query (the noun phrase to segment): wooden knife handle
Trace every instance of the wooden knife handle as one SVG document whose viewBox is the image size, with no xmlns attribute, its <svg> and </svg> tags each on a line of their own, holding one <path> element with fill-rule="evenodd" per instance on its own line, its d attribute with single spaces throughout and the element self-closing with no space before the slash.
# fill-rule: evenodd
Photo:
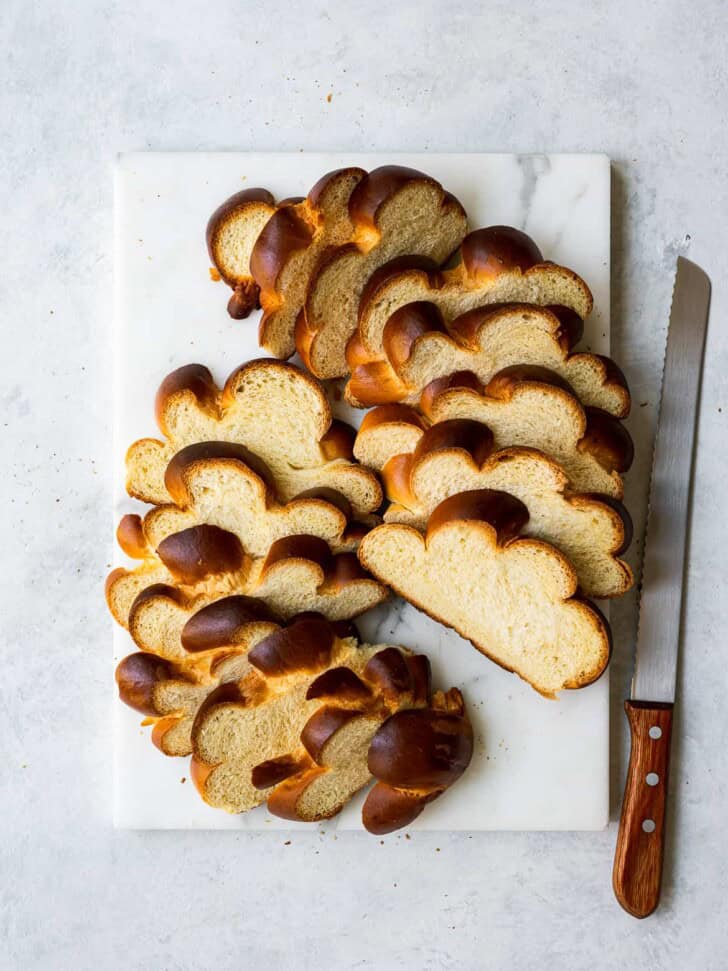
<svg viewBox="0 0 728 971">
<path fill-rule="evenodd" d="M 631 752 L 616 848 L 613 872 L 613 888 L 620 905 L 634 917 L 643 918 L 655 911 L 659 901 L 663 864 L 671 731 L 673 704 L 626 701 L 625 706 L 631 732 Z"/>
</svg>

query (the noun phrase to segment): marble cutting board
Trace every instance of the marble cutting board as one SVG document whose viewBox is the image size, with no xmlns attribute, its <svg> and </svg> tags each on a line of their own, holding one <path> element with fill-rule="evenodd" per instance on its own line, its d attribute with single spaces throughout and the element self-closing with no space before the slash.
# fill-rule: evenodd
<svg viewBox="0 0 728 971">
<path fill-rule="evenodd" d="M 229 289 L 210 280 L 205 242 L 206 219 L 223 199 L 244 187 L 265 186 L 278 198 L 304 194 L 322 173 L 347 164 L 369 169 L 388 162 L 408 165 L 431 173 L 464 203 L 472 227 L 503 223 L 522 228 L 534 237 L 547 257 L 573 268 L 587 280 L 595 296 L 595 309 L 586 325 L 583 347 L 606 354 L 609 348 L 610 266 L 610 161 L 603 155 L 347 154 L 140 153 L 120 156 L 115 171 L 115 325 L 114 524 L 124 512 L 143 511 L 124 491 L 124 453 L 134 438 L 158 435 L 153 416 L 154 391 L 171 369 L 193 361 L 208 365 L 220 384 L 234 367 L 261 354 L 256 342 L 257 314 L 245 321 L 231 321 L 226 312 Z M 436 686 L 463 688 L 477 740 L 471 768 L 453 790 L 429 807 L 411 829 L 448 830 L 596 830 L 608 823 L 608 673 L 595 684 L 578 692 L 564 692 L 558 702 L 544 700 L 522 681 L 481 657 L 469 644 L 399 600 L 357 621 L 365 640 L 399 643 L 430 655 Z M 309 829 L 268 815 L 264 807 L 243 816 L 231 816 L 203 805 L 189 779 L 188 759 L 167 759 L 153 747 L 139 715 L 115 700 L 115 826 L 124 828 Z M 361 797 L 321 828 L 359 830 Z M 135 648 L 127 633 L 114 625 L 114 664 Z M 118 550 L 116 564 L 130 565 Z M 357 416 L 336 405 L 343 418 Z"/>
</svg>

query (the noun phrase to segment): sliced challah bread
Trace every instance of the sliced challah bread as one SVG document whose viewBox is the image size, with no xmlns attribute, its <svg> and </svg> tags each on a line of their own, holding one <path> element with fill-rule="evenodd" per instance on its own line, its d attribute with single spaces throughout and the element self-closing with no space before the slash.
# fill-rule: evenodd
<svg viewBox="0 0 728 971">
<path fill-rule="evenodd" d="M 544 261 L 539 249 L 533 240 L 524 233 L 511 227 L 494 226 L 472 231 L 462 241 L 460 261 L 454 268 L 443 270 L 418 264 L 408 266 L 401 262 L 382 266 L 369 282 L 361 300 L 357 333 L 362 349 L 373 356 L 383 352 L 385 324 L 395 311 L 409 302 L 426 301 L 436 304 L 445 320 L 449 321 L 472 309 L 495 303 L 520 303 L 561 306 L 570 309 L 583 321 L 592 310 L 592 296 L 585 282 L 572 271 L 556 264 Z"/>
<path fill-rule="evenodd" d="M 573 491 L 599 493 L 618 499 L 623 495 L 622 474 L 630 468 L 634 451 L 630 435 L 622 422 L 597 409 L 584 408 L 558 376 L 544 369 L 531 366 L 514 366 L 497 373 L 485 386 L 470 372 L 459 372 L 433 382 L 425 389 L 419 404 L 426 418 L 406 405 L 385 405 L 374 409 L 365 416 L 355 442 L 354 455 L 364 464 L 379 471 L 393 455 L 413 451 L 430 421 L 436 423 L 452 419 L 472 419 L 487 425 L 493 434 L 496 449 L 516 445 L 536 448 L 558 461 L 567 475 Z"/>
<path fill-rule="evenodd" d="M 384 516 L 386 522 L 405 523 L 423 531 L 431 514 L 442 501 L 458 493 L 484 489 L 506 492 L 523 502 L 530 514 L 522 533 L 551 543 L 569 558 L 576 571 L 581 591 L 587 596 L 612 597 L 621 595 L 632 586 L 633 576 L 628 565 L 618 558 L 631 541 L 631 522 L 624 507 L 614 501 L 592 495 L 569 492 L 567 476 L 556 462 L 535 449 L 520 447 L 495 449 L 491 432 L 486 425 L 467 419 L 452 419 L 432 426 L 422 434 L 414 450 L 393 456 L 384 466 L 382 474 L 386 493 L 391 503 Z"/>
<path fill-rule="evenodd" d="M 323 388 L 315 379 L 289 364 L 268 360 L 255 360 L 233 371 L 221 392 L 207 368 L 194 364 L 179 368 L 165 378 L 156 396 L 156 417 L 166 440 L 142 439 L 132 445 L 127 454 L 127 491 L 133 496 L 152 503 L 168 503 L 171 497 L 165 484 L 165 472 L 174 455 L 184 447 L 196 443 L 225 441 L 244 446 L 268 467 L 280 499 L 287 501 L 310 490 L 325 488 L 342 494 L 348 501 L 355 516 L 366 515 L 379 507 L 383 495 L 375 474 L 352 461 L 353 429 L 334 419 Z"/>
<path fill-rule="evenodd" d="M 368 174 L 362 169 L 351 167 L 333 171 L 323 176 L 300 203 L 280 209 L 267 223 L 257 240 L 250 257 L 251 272 L 260 290 L 260 298 L 263 314 L 259 327 L 259 344 L 277 358 L 289 358 L 295 351 L 294 330 L 299 313 L 303 307 L 309 282 L 320 256 L 330 248 L 335 248 L 349 243 L 354 233 L 354 226 L 349 211 L 349 202 L 356 187 Z"/>
<path fill-rule="evenodd" d="M 503 667 L 518 674 L 544 696 L 553 697 L 561 689 L 583 687 L 598 678 L 608 663 L 611 646 L 609 627 L 594 606 L 575 597 L 578 582 L 572 565 L 558 550 L 543 541 L 519 536 L 528 519 L 528 510 L 518 499 L 503 492 L 482 490 L 454 495 L 439 505 L 430 516 L 425 536 L 411 526 L 391 523 L 379 526 L 363 538 L 358 554 L 363 565 L 411 603 L 471 641 L 475 647 Z"/>
<path fill-rule="evenodd" d="M 584 404 L 598 407 L 620 418 L 629 412 L 629 393 L 623 375 L 609 359 L 594 354 L 571 352 L 579 326 L 573 327 L 573 312 L 565 308 L 515 304 L 497 305 L 473 310 L 455 319 L 446 327 L 439 308 L 433 303 L 420 302 L 404 305 L 390 317 L 384 331 L 382 356 L 371 360 L 350 349 L 352 373 L 346 389 L 347 401 L 356 406 L 402 401 L 417 402 L 428 383 L 461 370 L 472 371 L 484 384 L 505 367 L 520 365 L 534 365 L 549 369 L 566 382 Z"/>
<path fill-rule="evenodd" d="M 371 779 L 369 760 L 371 746 L 374 770 L 405 788 L 414 781 L 423 785 L 411 788 L 409 812 L 401 809 L 400 789 L 382 793 L 384 801 L 379 812 L 372 812 L 369 818 L 389 831 L 412 820 L 423 806 L 456 780 L 468 764 L 472 750 L 472 732 L 458 692 L 449 693 L 461 702 L 451 724 L 437 726 L 437 715 L 443 706 L 441 697 L 433 698 L 434 709 L 430 708 L 429 664 L 426 658 L 392 647 L 355 646 L 355 641 L 338 641 L 327 651 L 321 637 L 294 640 L 293 628 L 272 635 L 250 652 L 249 661 L 264 677 L 265 689 L 255 691 L 243 683 L 218 690 L 204 701 L 192 727 L 193 779 L 206 802 L 230 812 L 243 812 L 267 800 L 270 812 L 288 819 L 311 821 L 332 817 Z M 422 713 L 422 725 L 415 718 L 408 730 L 395 726 L 376 745 L 373 741 L 392 713 L 412 708 Z M 414 762 L 432 769 L 429 779 L 422 770 L 415 781 L 405 767 Z"/>
<path fill-rule="evenodd" d="M 466 215 L 459 202 L 433 179 L 414 170 L 393 166 L 376 169 L 359 184 L 349 200 L 349 210 L 354 227 L 351 241 L 328 252 L 320 258 L 309 284 L 303 311 L 298 317 L 295 332 L 296 348 L 307 367 L 321 378 L 335 378 L 349 373 L 345 352 L 347 342 L 356 330 L 360 298 L 368 279 L 382 265 L 405 254 L 430 258 L 437 264 L 447 259 L 460 243 L 466 228 Z"/>
<path fill-rule="evenodd" d="M 123 549 L 133 557 L 146 556 L 168 536 L 195 525 L 211 524 L 236 535 L 247 552 L 254 557 L 264 555 L 275 540 L 288 536 L 307 533 L 322 538 L 336 551 L 355 549 L 364 527 L 349 524 L 350 505 L 342 495 L 326 489 L 314 490 L 309 495 L 281 504 L 276 497 L 274 480 L 265 466 L 242 445 L 224 442 L 204 442 L 185 447 L 173 457 L 165 474 L 165 484 L 174 504 L 153 507 L 135 528 L 129 524 L 129 517 L 124 517 L 117 534 Z M 124 545 L 131 534 L 132 542 Z"/>
<path fill-rule="evenodd" d="M 261 231 L 276 210 L 274 198 L 268 190 L 260 188 L 250 188 L 236 193 L 219 206 L 209 219 L 206 232 L 207 247 L 210 259 L 222 279 L 234 291 L 227 306 L 230 316 L 236 319 L 246 318 L 258 305 L 259 289 L 252 276 L 250 268 L 250 258 L 253 247 Z"/>
<path fill-rule="evenodd" d="M 185 663 L 174 663 L 149 653 L 139 652 L 124 658 L 116 668 L 116 678 L 120 699 L 130 707 L 146 715 L 145 725 L 152 725 L 152 742 L 167 756 L 182 756 L 191 754 L 191 730 L 195 715 L 205 698 L 220 685 L 245 679 L 248 685 L 255 681 L 258 674 L 247 658 L 248 651 L 267 636 L 281 627 L 271 623 L 266 630 L 259 630 L 256 635 L 236 644 L 228 636 L 225 651 L 217 655 L 207 670 L 196 669 Z M 301 637 L 310 636 L 312 630 L 325 638 L 335 635 L 341 638 L 358 636 L 355 628 L 347 622 L 329 625 L 319 615 L 301 614 L 292 620 L 291 625 Z M 198 623 L 198 628 L 207 627 L 207 638 L 221 642 L 220 625 L 209 615 L 204 624 Z M 197 619 L 202 622 L 205 611 L 201 611 Z"/>
<path fill-rule="evenodd" d="M 262 230 L 251 255 L 251 270 L 260 287 L 263 310 L 259 336 L 261 345 L 278 358 L 288 358 L 297 348 L 307 366 L 321 377 L 336 377 L 347 372 L 343 345 L 355 329 L 360 294 L 368 277 L 379 265 L 403 254 L 421 254 L 442 261 L 461 243 L 467 220 L 460 204 L 432 179 L 414 170 L 396 166 L 385 166 L 368 173 L 356 168 L 337 170 L 322 177 L 302 203 L 279 210 Z"/>
<path fill-rule="evenodd" d="M 164 538 L 155 552 L 133 570 L 118 568 L 109 575 L 106 585 L 107 603 L 114 618 L 123 626 L 128 626 L 136 640 L 137 633 L 130 623 L 136 598 L 150 587 L 160 585 L 178 590 L 183 606 L 197 609 L 223 597 L 238 595 L 255 598 L 263 602 L 274 615 L 285 619 L 303 611 L 318 611 L 330 620 L 349 619 L 386 600 L 387 590 L 365 573 L 352 553 L 332 554 L 327 544 L 318 537 L 303 535 L 283 538 L 273 543 L 265 557 L 253 558 L 246 554 L 236 536 L 214 526 L 201 524 Z M 149 650 L 147 637 L 136 641 L 141 648 Z"/>
</svg>

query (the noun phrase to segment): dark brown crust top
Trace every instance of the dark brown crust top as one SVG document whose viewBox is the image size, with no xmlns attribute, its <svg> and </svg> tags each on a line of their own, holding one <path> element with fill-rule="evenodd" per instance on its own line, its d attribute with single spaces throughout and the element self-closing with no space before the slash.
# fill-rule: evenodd
<svg viewBox="0 0 728 971">
<path fill-rule="evenodd" d="M 456 494 L 442 501 L 431 513 L 428 522 L 426 535 L 428 540 L 433 533 L 451 522 L 476 520 L 490 525 L 495 531 L 498 545 L 503 546 L 510 540 L 518 536 L 528 521 L 529 515 L 526 506 L 519 500 L 507 493 L 496 490 L 480 489 Z"/>
<path fill-rule="evenodd" d="M 187 482 L 190 470 L 199 462 L 220 461 L 242 463 L 258 475 L 271 492 L 275 492 L 275 482 L 267 465 L 257 456 L 241 444 L 222 441 L 209 441 L 188 445 L 175 454 L 167 467 L 165 474 L 165 485 L 174 503 L 183 508 L 187 508 L 191 500 Z"/>
<path fill-rule="evenodd" d="M 462 262 L 468 274 L 478 278 L 494 278 L 506 271 L 518 269 L 523 273 L 543 261 L 543 257 L 536 243 L 525 233 L 509 226 L 492 226 L 473 231 L 465 237 L 461 246 Z"/>
<path fill-rule="evenodd" d="M 373 696 L 371 690 L 351 668 L 340 666 L 326 671 L 320 675 L 310 684 L 306 694 L 306 700 L 323 699 L 340 703 L 360 703 L 370 701 Z"/>
<path fill-rule="evenodd" d="M 273 569 L 278 562 L 294 559 L 307 561 L 318 565 L 323 574 L 323 582 L 331 589 L 340 589 L 349 583 L 371 578 L 363 569 L 354 553 L 341 553 L 333 555 L 327 543 L 323 539 L 308 535 L 298 535 L 281 538 L 272 544 L 265 559 L 261 573 L 262 576 Z"/>
<path fill-rule="evenodd" d="M 248 653 L 248 660 L 254 667 L 267 677 L 280 677 L 299 672 L 315 672 L 323 669 L 330 663 L 336 640 L 336 636 L 330 624 L 322 618 L 296 619 L 288 626 L 274 632 L 263 639 Z"/>
<path fill-rule="evenodd" d="M 370 745 L 368 760 L 370 772 L 377 779 L 393 786 L 416 789 L 442 789 L 452 784 L 465 771 L 472 757 L 473 745 L 472 727 L 464 714 L 462 696 L 457 692 L 461 705 L 460 711 L 442 711 L 431 708 L 408 710 L 395 713 L 378 729 Z"/>
<path fill-rule="evenodd" d="M 425 334 L 434 332 L 447 333 L 442 315 L 438 307 L 434 303 L 421 301 L 408 304 L 401 307 L 390 316 L 383 331 L 383 348 L 389 362 L 396 369 L 409 360 L 417 340 Z"/>
<path fill-rule="evenodd" d="M 434 425 L 427 429 L 417 444 L 413 456 L 415 462 L 427 454 L 448 449 L 458 449 L 467 451 L 479 468 L 494 451 L 494 437 L 488 426 L 478 421 L 467 419 L 450 419 Z"/>
<path fill-rule="evenodd" d="M 326 192 L 331 184 L 337 181 L 342 177 L 356 179 L 359 183 L 367 177 L 366 171 L 358 167 L 346 167 L 328 172 L 319 179 L 308 193 L 307 200 L 310 206 L 315 209 L 319 208 L 323 201 Z"/>
<path fill-rule="evenodd" d="M 559 388 L 576 398 L 576 394 L 568 382 L 559 375 L 547 368 L 537 365 L 531 365 L 519 364 L 505 368 L 495 374 L 484 388 L 483 393 L 489 397 L 508 401 L 512 396 L 515 389 L 525 383 L 534 384 L 544 384 Z M 452 375 L 448 387 L 466 386 L 458 383 L 456 376 Z"/>
<path fill-rule="evenodd" d="M 383 424 L 399 423 L 411 425 L 421 429 L 425 429 L 425 424 L 420 415 L 411 406 L 396 403 L 381 405 L 374 408 L 366 413 L 363 419 L 359 430 L 360 434 L 368 431 Z"/>
<path fill-rule="evenodd" d="M 193 614 L 183 627 L 181 634 L 181 642 L 184 649 L 191 653 L 203 652 L 235 644 L 242 629 L 249 624 L 259 622 L 281 623 L 262 601 L 242 595 L 226 597 L 209 604 Z"/>
<path fill-rule="evenodd" d="M 361 181 L 352 194 L 349 201 L 349 212 L 353 222 L 360 225 L 374 227 L 376 226 L 380 208 L 404 187 L 413 181 L 423 182 L 437 188 L 443 195 L 442 207 L 457 207 L 465 214 L 459 202 L 450 193 L 446 195 L 439 182 L 423 173 L 407 167 L 395 165 L 385 165 L 373 170 L 366 178 Z"/>
<path fill-rule="evenodd" d="M 264 226 L 253 247 L 250 259 L 251 272 L 260 289 L 263 302 L 274 293 L 282 267 L 295 251 L 305 249 L 311 242 L 314 235 L 314 229 L 302 215 L 298 206 L 286 206 L 277 210 Z"/>
<path fill-rule="evenodd" d="M 320 761 L 324 747 L 334 734 L 350 721 L 355 718 L 361 717 L 362 712 L 356 709 L 325 705 L 318 709 L 308 720 L 304 726 L 300 736 L 302 744 L 315 763 Z"/>
<path fill-rule="evenodd" d="M 189 364 L 176 369 L 164 378 L 157 392 L 155 400 L 155 412 L 157 423 L 163 434 L 168 434 L 164 419 L 166 408 L 171 398 L 180 393 L 190 393 L 194 395 L 202 409 L 208 412 L 215 417 L 219 416 L 218 401 L 218 391 L 211 373 L 207 367 L 199 364 Z"/>
<path fill-rule="evenodd" d="M 588 407 L 584 409 L 586 416 L 586 431 L 578 446 L 578 450 L 590 453 L 607 471 L 623 473 L 627 472 L 632 464 L 634 456 L 634 443 L 625 425 L 613 416 L 597 408 Z"/>
<path fill-rule="evenodd" d="M 484 386 L 477 376 L 472 371 L 462 370 L 448 375 L 435 379 L 425 386 L 420 397 L 419 405 L 424 415 L 431 419 L 432 415 L 432 407 L 436 398 L 442 393 L 453 388 L 462 388 L 472 390 L 480 394 L 484 393 Z"/>
<path fill-rule="evenodd" d="M 158 546 L 157 553 L 160 559 L 177 580 L 185 584 L 195 584 L 210 576 L 237 571 L 243 567 L 245 560 L 245 554 L 237 536 L 218 527 L 202 523 L 166 537 Z"/>
<path fill-rule="evenodd" d="M 120 699 L 128 706 L 146 715 L 154 715 L 158 713 L 154 700 L 154 689 L 158 683 L 179 676 L 172 664 L 150 653 L 144 652 L 137 652 L 126 657 L 118 664 L 115 674 Z"/>
<path fill-rule="evenodd" d="M 377 692 L 382 695 L 386 702 L 390 704 L 403 695 L 413 691 L 413 682 L 411 672 L 402 653 L 396 647 L 389 647 L 380 651 L 370 659 L 365 668 L 364 673 L 365 679 L 376 688 Z"/>
<path fill-rule="evenodd" d="M 285 780 L 310 766 L 310 758 L 307 754 L 295 755 L 287 754 L 261 763 L 253 768 L 251 774 L 251 783 L 257 789 L 262 790 L 277 786 Z"/>
</svg>

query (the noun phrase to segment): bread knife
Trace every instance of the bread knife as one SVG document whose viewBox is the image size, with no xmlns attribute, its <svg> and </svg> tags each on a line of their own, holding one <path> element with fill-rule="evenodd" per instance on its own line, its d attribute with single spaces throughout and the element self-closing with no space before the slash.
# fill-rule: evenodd
<svg viewBox="0 0 728 971">
<path fill-rule="evenodd" d="M 645 541 L 635 667 L 630 699 L 624 702 L 631 734 L 631 752 L 617 840 L 613 872 L 613 890 L 621 906 L 634 917 L 643 918 L 654 912 L 659 902 L 663 864 L 672 716 L 675 698 L 688 512 L 697 410 L 711 290 L 709 278 L 697 265 L 682 257 L 678 259 L 667 340 L 660 409 L 654 452 Z"/>
</svg>

